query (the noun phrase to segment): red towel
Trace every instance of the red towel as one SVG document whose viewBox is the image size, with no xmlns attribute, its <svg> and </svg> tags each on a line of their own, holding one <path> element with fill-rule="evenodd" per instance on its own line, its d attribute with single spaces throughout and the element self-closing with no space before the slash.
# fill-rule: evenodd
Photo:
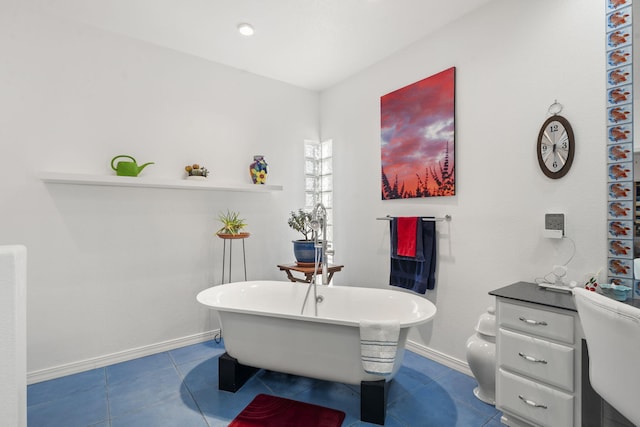
<svg viewBox="0 0 640 427">
<path fill-rule="evenodd" d="M 397 256 L 416 257 L 416 252 L 417 226 L 418 217 L 397 217 Z"/>
</svg>

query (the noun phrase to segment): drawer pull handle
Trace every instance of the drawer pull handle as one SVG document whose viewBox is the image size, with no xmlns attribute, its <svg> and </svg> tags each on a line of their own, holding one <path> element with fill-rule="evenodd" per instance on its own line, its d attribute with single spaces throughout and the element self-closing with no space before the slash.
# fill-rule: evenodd
<svg viewBox="0 0 640 427">
<path fill-rule="evenodd" d="M 547 322 L 543 321 L 539 321 L 530 319 L 526 319 L 526 318 L 521 316 L 520 318 L 519 316 L 519 320 L 528 324 L 538 326 L 546 326 L 548 325 Z"/>
<path fill-rule="evenodd" d="M 537 363 L 545 364 L 549 363 L 545 360 L 543 359 L 536 359 L 536 358 L 525 354 L 521 352 L 519 352 L 518 355 L 524 359 L 530 362 Z"/>
<path fill-rule="evenodd" d="M 547 409 L 547 406 L 542 404 L 539 404 L 526 398 L 521 395 L 518 395 L 519 399 L 523 401 L 526 404 L 533 407 L 538 408 Z"/>
</svg>

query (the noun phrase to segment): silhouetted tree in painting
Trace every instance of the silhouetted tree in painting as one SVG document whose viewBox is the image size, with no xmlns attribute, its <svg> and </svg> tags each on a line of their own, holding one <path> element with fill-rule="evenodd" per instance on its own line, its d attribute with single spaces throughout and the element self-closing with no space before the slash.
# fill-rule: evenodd
<svg viewBox="0 0 640 427">
<path fill-rule="evenodd" d="M 440 178 L 436 173 L 435 168 L 431 167 L 431 174 L 433 178 L 437 185 L 437 189 L 434 195 L 439 196 L 449 196 L 455 194 L 455 181 L 454 174 L 455 166 L 449 170 L 449 152 L 448 148 L 449 146 L 448 143 L 446 147 L 444 165 L 440 164 Z"/>
<path fill-rule="evenodd" d="M 392 187 L 382 167 L 382 200 L 392 199 L 407 198 L 441 196 L 450 196 L 455 194 L 455 166 L 450 167 L 449 156 L 449 145 L 447 142 L 445 154 L 444 162 L 438 164 L 437 171 L 435 166 L 425 167 L 424 179 L 418 174 L 416 174 L 418 181 L 415 191 L 405 191 L 404 182 L 403 182 L 400 190 L 398 190 L 398 176 L 396 176 Z M 429 188 L 429 177 L 433 178 L 434 184 L 431 190 Z"/>
<path fill-rule="evenodd" d="M 418 185 L 417 183 L 415 197 L 430 197 L 431 195 L 429 190 L 428 189 L 428 169 L 425 169 L 425 178 L 423 183 L 423 181 L 419 174 L 416 174 L 418 181 Z"/>
</svg>

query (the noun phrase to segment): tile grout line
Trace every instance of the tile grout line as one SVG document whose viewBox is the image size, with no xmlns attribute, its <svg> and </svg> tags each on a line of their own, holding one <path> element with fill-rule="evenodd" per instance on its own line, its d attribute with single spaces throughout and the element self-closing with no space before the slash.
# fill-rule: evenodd
<svg viewBox="0 0 640 427">
<path fill-rule="evenodd" d="M 107 371 L 107 367 L 103 367 L 102 370 L 103 370 L 104 380 L 104 385 L 106 394 L 107 412 L 107 421 L 109 426 L 111 426 L 111 409 L 110 392 L 108 378 Z"/>
<path fill-rule="evenodd" d="M 449 395 L 453 400 L 459 404 L 463 405 L 469 410 L 484 417 L 488 417 L 483 423 L 481 426 L 485 426 L 486 425 L 494 419 L 499 412 L 498 411 L 495 407 L 494 405 L 493 409 L 494 413 L 487 415 L 485 413 L 478 410 L 473 407 L 472 405 L 465 401 L 456 397 L 457 396 L 453 396 Z"/>
<path fill-rule="evenodd" d="M 185 377 L 181 372 L 176 361 L 171 354 L 170 351 L 166 351 L 167 354 L 182 383 L 189 394 L 194 403 L 197 408 L 200 415 L 204 421 L 207 426 L 212 427 L 208 421 L 205 415 L 193 393 L 190 389 L 188 385 L 185 381 Z M 213 357 L 219 357 L 218 355 Z"/>
</svg>

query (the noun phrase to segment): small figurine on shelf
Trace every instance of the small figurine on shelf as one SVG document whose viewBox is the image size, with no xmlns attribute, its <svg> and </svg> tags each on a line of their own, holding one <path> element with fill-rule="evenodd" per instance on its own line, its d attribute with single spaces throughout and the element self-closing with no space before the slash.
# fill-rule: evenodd
<svg viewBox="0 0 640 427">
<path fill-rule="evenodd" d="M 209 172 L 204 166 L 202 167 L 198 164 L 194 164 L 192 165 L 188 165 L 184 168 L 188 175 L 186 179 L 200 179 L 198 180 L 206 179 L 209 173 Z"/>
</svg>

